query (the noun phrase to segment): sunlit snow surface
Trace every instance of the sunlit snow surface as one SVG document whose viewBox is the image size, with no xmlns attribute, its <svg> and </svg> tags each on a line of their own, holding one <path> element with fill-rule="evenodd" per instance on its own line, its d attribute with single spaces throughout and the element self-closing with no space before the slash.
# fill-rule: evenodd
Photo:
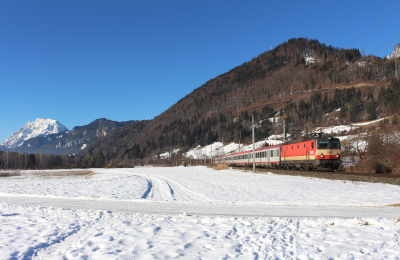
<svg viewBox="0 0 400 260">
<path fill-rule="evenodd" d="M 380 259 L 384 258 L 395 259 L 400 255 L 400 224 L 396 219 L 360 218 L 296 218 L 223 216 L 179 214 L 134 214 L 104 210 L 76 209 L 63 209 L 61 203 L 56 205 L 28 206 L 0 202 L 0 259 L 87 259 L 163 259 L 180 257 L 186 259 L 219 259 L 233 257 L 245 259 L 263 258 L 296 259 L 337 259 Z M 255 209 L 271 205 L 296 205 L 301 208 L 313 205 L 328 207 L 343 206 L 356 209 L 360 206 L 383 206 L 400 202 L 400 187 L 395 185 L 340 181 L 268 174 L 258 174 L 233 170 L 216 171 L 201 167 L 148 167 L 129 169 L 92 169 L 97 174 L 86 176 L 66 177 L 43 175 L 34 171 L 23 172 L 22 177 L 0 178 L 0 197 L 65 199 L 78 202 L 85 199 L 93 199 L 92 203 L 128 201 L 146 203 L 160 203 L 165 206 L 185 208 L 185 204 L 212 205 L 242 204 L 251 206 Z"/>
</svg>

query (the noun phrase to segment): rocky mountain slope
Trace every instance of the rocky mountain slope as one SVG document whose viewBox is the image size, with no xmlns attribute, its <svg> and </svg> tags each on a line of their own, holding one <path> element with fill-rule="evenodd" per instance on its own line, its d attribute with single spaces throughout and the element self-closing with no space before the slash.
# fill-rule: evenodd
<svg viewBox="0 0 400 260">
<path fill-rule="evenodd" d="M 391 52 L 393 53 L 389 55 L 388 54 L 387 59 L 395 59 L 400 58 L 400 44 L 397 44 L 394 48 L 393 52 Z"/>
</svg>

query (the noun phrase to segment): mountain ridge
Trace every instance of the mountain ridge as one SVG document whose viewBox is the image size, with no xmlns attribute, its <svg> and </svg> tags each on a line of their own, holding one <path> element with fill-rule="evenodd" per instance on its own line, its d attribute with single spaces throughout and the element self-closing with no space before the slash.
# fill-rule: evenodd
<svg viewBox="0 0 400 260">
<path fill-rule="evenodd" d="M 67 128 L 57 120 L 49 119 L 38 118 L 34 121 L 29 121 L 20 129 L 4 141 L 1 145 L 6 148 L 16 148 L 21 146 L 26 141 L 33 138 L 37 137 L 46 136 L 50 134 L 56 134 L 61 132 L 68 131 L 68 128 Z"/>
<path fill-rule="evenodd" d="M 73 154 L 78 153 L 84 149 L 96 140 L 106 136 L 112 131 L 118 128 L 133 125 L 140 121 L 133 120 L 129 121 L 120 122 L 109 120 L 105 118 L 101 118 L 92 121 L 91 123 L 81 126 L 76 126 L 70 131 L 67 129 L 62 132 L 51 133 L 44 135 L 39 135 L 26 140 L 17 147 L 8 148 L 11 151 L 20 152 L 35 153 L 39 152 L 44 153 L 48 153 L 57 155 L 66 154 Z M 7 149 L 5 146 L 3 150 Z"/>
</svg>

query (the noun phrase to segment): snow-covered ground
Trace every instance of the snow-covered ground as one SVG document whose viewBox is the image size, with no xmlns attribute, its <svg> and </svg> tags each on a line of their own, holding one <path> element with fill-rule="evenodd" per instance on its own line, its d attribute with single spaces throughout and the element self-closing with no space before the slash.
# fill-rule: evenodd
<svg viewBox="0 0 400 260">
<path fill-rule="evenodd" d="M 160 259 L 173 258 L 196 259 L 225 259 L 233 257 L 245 259 L 267 258 L 272 259 L 327 259 L 331 258 L 350 259 L 399 259 L 400 251 L 400 208 L 386 206 L 400 203 L 400 187 L 395 185 L 339 181 L 272 174 L 258 174 L 236 170 L 216 171 L 205 167 L 139 167 L 131 169 L 91 169 L 96 174 L 70 176 L 68 171 L 61 171 L 53 177 L 49 172 L 25 171 L 22 176 L 0 179 L 0 259 Z"/>
<path fill-rule="evenodd" d="M 348 125 L 344 125 L 325 127 L 318 127 L 313 131 L 317 132 L 321 132 L 327 135 L 333 134 L 336 135 L 338 134 L 350 132 L 350 131 L 358 128 L 364 126 L 375 124 L 381 121 L 390 118 L 388 117 L 383 117 L 385 118 L 381 118 L 374 120 L 368 121 L 360 123 L 353 123 Z"/>
</svg>

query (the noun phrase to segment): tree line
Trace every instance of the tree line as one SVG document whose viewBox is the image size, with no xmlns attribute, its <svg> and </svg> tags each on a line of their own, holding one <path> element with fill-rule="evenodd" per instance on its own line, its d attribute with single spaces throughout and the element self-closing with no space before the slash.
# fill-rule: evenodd
<svg viewBox="0 0 400 260">
<path fill-rule="evenodd" d="M 68 155 L 58 155 L 38 153 L 22 153 L 7 151 L 0 151 L 0 169 L 47 169 L 70 168 L 93 168 L 104 167 L 106 163 L 105 157 L 102 151 L 98 152 L 95 157 L 92 152 L 86 154 Z"/>
</svg>

